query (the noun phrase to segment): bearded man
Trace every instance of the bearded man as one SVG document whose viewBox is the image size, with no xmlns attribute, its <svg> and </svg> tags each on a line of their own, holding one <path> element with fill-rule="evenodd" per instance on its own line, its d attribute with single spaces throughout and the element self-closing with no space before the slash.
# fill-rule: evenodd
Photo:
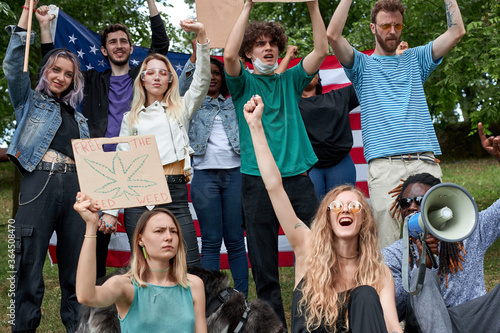
<svg viewBox="0 0 500 333">
<path fill-rule="evenodd" d="M 342 35 L 343 30 L 352 0 L 341 0 L 332 18 L 327 31 L 328 38 L 334 52 L 354 86 L 361 106 L 361 119 L 364 156 L 369 165 L 368 180 L 371 204 L 379 230 L 379 240 L 381 247 L 387 246 L 400 237 L 400 223 L 390 215 L 390 207 L 393 201 L 388 192 L 398 185 L 400 180 L 421 172 L 427 172 L 440 179 L 443 175 L 435 155 L 441 155 L 440 148 L 429 112 L 422 84 L 442 60 L 443 56 L 458 42 L 466 32 L 456 0 L 445 0 L 448 30 L 426 45 L 408 49 L 400 55 L 396 54 L 404 25 L 403 20 L 404 8 L 399 0 L 378 0 L 372 8 L 370 28 L 375 38 L 375 49 L 373 55 L 368 56 L 354 49 Z"/>
</svg>

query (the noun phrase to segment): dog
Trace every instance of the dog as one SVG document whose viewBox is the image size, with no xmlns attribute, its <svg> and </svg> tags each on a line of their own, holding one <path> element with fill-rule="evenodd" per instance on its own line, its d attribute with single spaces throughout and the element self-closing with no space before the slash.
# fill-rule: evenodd
<svg viewBox="0 0 500 333">
<path fill-rule="evenodd" d="M 207 270 L 190 265 L 188 272 L 201 278 L 205 288 L 207 333 L 278 333 L 287 332 L 283 325 L 268 303 L 261 300 L 257 300 L 247 303 L 243 294 L 230 287 L 229 277 L 220 272 Z M 82 305 L 79 314 L 79 324 L 76 333 L 120 333 L 120 326 L 115 304 L 104 308 L 94 308 Z M 122 268 L 105 277 L 98 279 L 97 285 L 101 285 L 112 276 L 125 274 L 129 268 Z"/>
</svg>

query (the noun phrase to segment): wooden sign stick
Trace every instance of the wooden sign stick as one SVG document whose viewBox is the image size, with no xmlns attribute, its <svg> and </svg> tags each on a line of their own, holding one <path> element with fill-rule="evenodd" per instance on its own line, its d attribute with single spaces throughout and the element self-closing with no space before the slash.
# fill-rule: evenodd
<svg viewBox="0 0 500 333">
<path fill-rule="evenodd" d="M 23 72 L 27 72 L 29 60 L 30 43 L 31 35 L 32 21 L 34 4 L 34 0 L 30 0 L 30 4 L 28 18 L 27 34 L 25 51 L 25 55 Z"/>
</svg>

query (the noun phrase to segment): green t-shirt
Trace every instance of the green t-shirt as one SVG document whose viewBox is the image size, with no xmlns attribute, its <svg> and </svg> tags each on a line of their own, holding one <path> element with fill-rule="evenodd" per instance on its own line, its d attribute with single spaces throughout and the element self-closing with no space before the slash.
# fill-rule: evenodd
<svg viewBox="0 0 500 333">
<path fill-rule="evenodd" d="M 263 126 L 269 146 L 278 167 L 283 177 L 296 176 L 310 169 L 318 160 L 311 145 L 299 110 L 298 103 L 304 89 L 316 75 L 308 76 L 303 67 L 302 62 L 280 74 L 266 75 L 252 74 L 242 67 L 240 76 L 232 77 L 226 73 L 226 82 L 233 100 L 238 119 L 240 135 L 241 161 L 241 173 L 249 175 L 260 176 L 251 137 L 250 131 L 243 114 L 243 106 L 254 95 L 261 95 L 265 106 L 262 118 Z"/>
</svg>

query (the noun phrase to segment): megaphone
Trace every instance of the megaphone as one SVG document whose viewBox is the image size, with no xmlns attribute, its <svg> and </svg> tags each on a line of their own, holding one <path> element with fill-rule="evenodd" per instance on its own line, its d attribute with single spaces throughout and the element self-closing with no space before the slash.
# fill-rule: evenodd
<svg viewBox="0 0 500 333">
<path fill-rule="evenodd" d="M 404 241 L 402 276 L 404 289 L 411 295 L 419 294 L 422 288 L 425 276 L 427 246 L 425 240 L 427 234 L 430 233 L 439 240 L 447 242 L 458 242 L 470 236 L 477 226 L 478 218 L 478 211 L 476 202 L 467 190 L 458 185 L 450 183 L 442 183 L 432 187 L 426 192 L 420 205 L 421 209 L 420 213 L 405 217 L 403 232 L 403 243 Z M 417 283 L 415 291 L 410 290 L 408 278 L 409 235 L 420 239 L 422 246 L 422 252 L 420 256 L 419 270 Z M 432 254 L 429 253 L 432 261 Z"/>
<path fill-rule="evenodd" d="M 421 204 L 421 212 L 411 216 L 408 222 L 408 227 L 410 235 L 416 238 L 426 231 L 430 233 L 436 238 L 446 242 L 458 242 L 470 236 L 476 227 L 478 219 L 478 209 L 475 201 L 469 192 L 462 187 L 458 185 L 450 183 L 442 183 L 432 187 L 425 195 Z"/>
</svg>

